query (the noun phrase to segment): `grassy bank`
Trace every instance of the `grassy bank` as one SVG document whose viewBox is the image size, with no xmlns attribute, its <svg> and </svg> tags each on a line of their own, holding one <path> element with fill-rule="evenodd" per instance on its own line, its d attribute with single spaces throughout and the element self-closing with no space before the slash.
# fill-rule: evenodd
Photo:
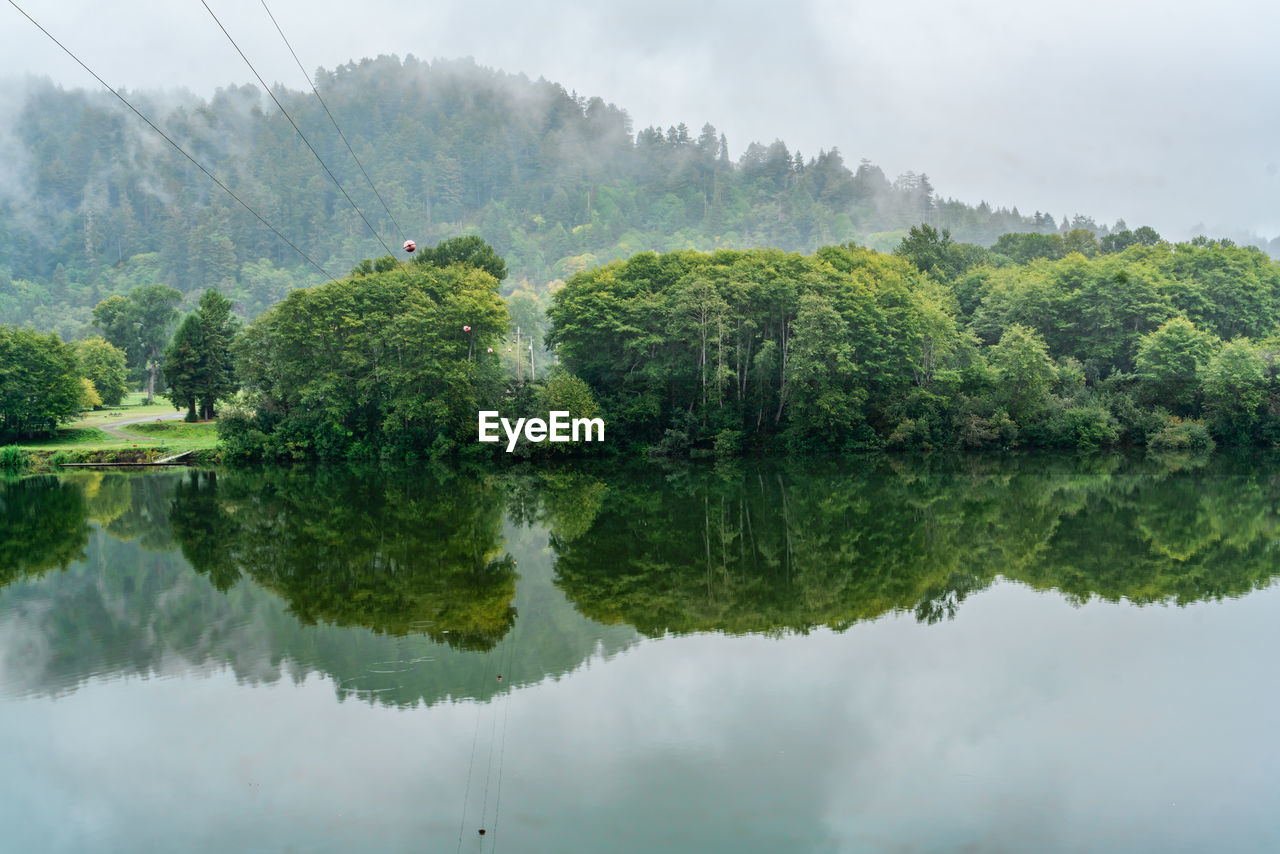
<svg viewBox="0 0 1280 854">
<path fill-rule="evenodd" d="M 146 462 L 188 451 L 196 452 L 196 459 L 203 462 L 217 462 L 216 422 L 189 423 L 174 419 L 177 414 L 170 403 L 159 400 L 152 404 L 145 403 L 145 395 L 133 393 L 121 405 L 82 413 L 82 417 L 45 438 L 18 443 L 11 455 L 22 454 L 27 469 L 45 469 L 69 462 Z"/>
</svg>

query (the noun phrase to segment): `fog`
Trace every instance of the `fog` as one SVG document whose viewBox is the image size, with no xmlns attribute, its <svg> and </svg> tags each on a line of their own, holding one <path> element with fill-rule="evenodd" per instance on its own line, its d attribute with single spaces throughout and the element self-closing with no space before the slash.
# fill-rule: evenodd
<svg viewBox="0 0 1280 854">
<path fill-rule="evenodd" d="M 1214 7 L 1143 2 L 1116 5 L 1090 0 L 1069 6 L 1003 1 L 945 6 L 917 0 L 877 5 L 811 0 L 785 8 L 775 4 L 650 2 L 643 5 L 526 2 L 444 3 L 408 7 L 380 0 L 357 4 L 276 0 L 272 10 L 308 69 L 386 53 L 424 58 L 471 56 L 482 65 L 553 80 L 584 95 L 597 95 L 629 111 L 636 128 L 708 121 L 727 134 L 735 160 L 749 142 L 782 139 L 808 156 L 837 145 L 848 160 L 868 157 L 892 176 L 906 170 L 926 171 L 941 195 L 1023 209 L 1150 224 L 1172 238 L 1192 232 L 1279 234 L 1280 118 L 1269 106 L 1280 58 L 1269 46 L 1280 22 L 1280 7 L 1255 0 L 1230 0 Z M 121 2 L 106 16 L 99 5 L 69 0 L 54 7 L 27 10 L 109 82 L 133 88 L 186 87 L 207 98 L 219 86 L 252 81 L 252 75 L 202 6 Z M 0 75 L 38 73 L 70 87 L 97 85 L 11 7 L 0 10 Z M 209 3 L 267 80 L 302 89 L 302 77 L 260 4 Z"/>
</svg>

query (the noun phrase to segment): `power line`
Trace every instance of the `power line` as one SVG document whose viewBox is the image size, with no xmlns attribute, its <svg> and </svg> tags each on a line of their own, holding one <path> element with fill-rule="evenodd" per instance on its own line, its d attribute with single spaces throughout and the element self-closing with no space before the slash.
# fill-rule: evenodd
<svg viewBox="0 0 1280 854">
<path fill-rule="evenodd" d="M 344 188 L 326 164 L 268 85 L 226 29 L 205 0 L 201 0 L 202 4 L 255 75 L 265 90 L 308 148 L 324 170 L 389 255 L 394 255 L 365 215 Z"/>
<path fill-rule="evenodd" d="M 307 79 L 334 127 L 363 174 L 372 190 L 396 228 L 402 240 L 407 240 L 404 230 L 397 221 L 352 147 L 302 63 L 268 7 L 265 0 L 261 0 L 262 5 L 296 62 L 300 70 Z"/>
<path fill-rule="evenodd" d="M 169 136 L 128 100 L 115 89 L 109 85 L 73 52 L 58 40 L 13 0 L 8 0 L 9 3 L 104 87 L 125 105 L 217 185 L 309 263 L 328 280 L 335 279 L 331 275 L 250 206 Z"/>
</svg>

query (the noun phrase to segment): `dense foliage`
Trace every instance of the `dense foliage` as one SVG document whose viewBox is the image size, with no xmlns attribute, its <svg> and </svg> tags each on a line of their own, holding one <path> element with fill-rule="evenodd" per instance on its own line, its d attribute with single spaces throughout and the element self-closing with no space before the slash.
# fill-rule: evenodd
<svg viewBox="0 0 1280 854">
<path fill-rule="evenodd" d="M 84 405 L 86 392 L 74 350 L 52 334 L 42 335 L 29 329 L 0 326 L 0 440 L 24 438 L 50 432 L 60 423 L 73 419 Z"/>
<path fill-rule="evenodd" d="M 120 404 L 128 390 L 126 359 L 125 353 L 100 336 L 95 336 L 72 342 L 80 375 L 91 382 L 102 404 L 112 406 Z"/>
<path fill-rule="evenodd" d="M 1141 443 L 1187 418 L 1202 419 L 1219 442 L 1271 442 L 1280 437 L 1280 346 L 1280 267 L 1259 250 L 1209 240 L 1177 245 L 1140 239 L 1118 253 L 1104 253 L 1089 233 L 1073 237 L 1081 251 L 1014 264 L 1008 256 L 961 243 L 927 226 L 911 230 L 894 257 L 851 246 L 827 247 L 808 257 L 769 250 L 643 254 L 576 275 L 553 296 L 551 339 L 565 368 L 587 382 L 605 412 L 615 439 L 659 454 L 694 452 L 733 453 L 741 447 L 785 447 L 791 450 L 847 450 L 866 447 L 1059 445 L 1092 447 L 1120 442 Z"/>
<path fill-rule="evenodd" d="M 182 297 L 181 293 L 165 284 L 154 282 L 133 287 L 126 296 L 114 295 L 93 306 L 92 321 L 110 343 L 126 354 L 126 364 L 146 376 L 147 403 L 153 402 L 164 349 L 168 343 L 179 314 L 176 307 Z"/>
<path fill-rule="evenodd" d="M 503 375 L 496 348 L 509 324 L 496 279 L 483 269 L 456 264 L 442 269 L 429 262 L 398 264 L 388 259 L 342 280 L 296 291 L 249 326 L 237 341 L 238 375 L 247 393 L 243 410 L 222 418 L 218 431 L 231 457 L 304 458 L 358 458 L 420 455 L 436 447 L 475 439 L 476 410 L 501 398 Z"/>
</svg>

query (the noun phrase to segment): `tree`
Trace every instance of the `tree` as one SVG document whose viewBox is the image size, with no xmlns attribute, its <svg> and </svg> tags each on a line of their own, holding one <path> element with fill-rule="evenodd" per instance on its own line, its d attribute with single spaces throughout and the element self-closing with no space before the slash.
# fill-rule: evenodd
<svg viewBox="0 0 1280 854">
<path fill-rule="evenodd" d="M 786 385 L 790 402 L 790 445 L 797 450 L 812 448 L 838 448 L 846 438 L 850 427 L 864 421 L 862 410 L 867 398 L 866 390 L 860 386 L 860 372 L 854 362 L 853 338 L 839 311 L 823 296 L 811 293 L 801 296 L 795 323 L 796 332 L 786 370 Z"/>
<path fill-rule="evenodd" d="M 1266 379 L 1263 361 L 1256 346 L 1246 339 L 1238 338 L 1222 346 L 1201 372 L 1201 386 L 1205 404 L 1205 410 L 1215 433 L 1229 442 L 1245 443 L 1253 440 L 1253 432 L 1261 417 L 1261 410 L 1266 397 Z"/>
<path fill-rule="evenodd" d="M 208 290 L 201 296 L 197 313 L 199 318 L 203 348 L 203 368 L 202 385 L 198 392 L 202 419 L 213 419 L 217 401 L 231 396 L 236 390 L 234 362 L 231 352 L 233 343 L 240 326 L 239 320 L 231 312 L 232 302 L 216 290 Z"/>
<path fill-rule="evenodd" d="M 90 380 L 101 399 L 101 404 L 109 406 L 118 405 L 123 399 L 127 391 L 126 372 L 126 357 L 125 352 L 98 335 L 72 343 L 81 376 Z"/>
<path fill-rule="evenodd" d="M 198 316 L 193 313 L 184 317 L 165 353 L 164 376 L 168 388 L 165 393 L 177 409 L 185 406 L 188 410 L 186 421 L 198 421 L 197 405 L 202 377 L 201 355 L 204 347 L 201 326 Z"/>
<path fill-rule="evenodd" d="M 554 368 L 541 391 L 541 412 L 567 411 L 573 419 L 592 419 L 601 416 L 600 408 L 593 395 L 590 388 L 585 382 L 561 368 Z M 580 447 L 567 443 L 548 443 L 532 446 L 548 454 L 565 454 L 581 450 Z"/>
<path fill-rule="evenodd" d="M 147 388 L 148 402 L 153 402 L 157 375 L 160 370 L 163 351 L 170 338 L 170 329 L 179 316 L 176 307 L 183 295 L 169 286 L 157 283 L 134 287 L 127 297 L 113 296 L 99 303 L 93 310 L 94 322 L 110 343 L 124 351 L 129 365 L 146 371 L 148 378 Z"/>
<path fill-rule="evenodd" d="M 114 295 L 96 304 L 92 313 L 94 323 L 109 343 L 125 354 L 129 365 L 134 363 L 137 344 L 136 326 L 133 319 L 133 307 L 128 297 Z"/>
<path fill-rule="evenodd" d="M 426 264 L 412 264 L 293 291 L 286 299 L 253 322 L 235 345 L 245 389 L 256 400 L 252 417 L 222 420 L 219 435 L 232 437 L 243 455 L 277 457 L 368 457 L 383 452 L 404 455 L 426 453 L 439 439 L 441 448 L 455 441 L 474 440 L 477 410 L 496 407 L 501 396 L 502 372 L 497 355 L 486 355 L 489 349 L 499 347 L 509 323 L 495 277 L 482 270 L 453 265 L 441 270 Z"/>
<path fill-rule="evenodd" d="M 996 370 L 1000 385 L 998 395 L 1006 404 L 1010 415 L 1019 425 L 1024 425 L 1044 407 L 1049 387 L 1056 374 L 1054 366 L 1043 338 L 1032 329 L 1015 323 L 1005 330 L 999 342 L 990 351 L 991 366 Z"/>
<path fill-rule="evenodd" d="M 73 351 L 53 334 L 41 335 L 30 329 L 0 326 L 0 437 L 22 438 L 54 430 L 58 423 L 72 420 L 80 412 L 84 391 Z"/>
<path fill-rule="evenodd" d="M 1218 343 L 1214 336 L 1199 329 L 1186 317 L 1175 317 L 1140 339 L 1135 364 L 1135 371 L 1140 380 L 1139 396 L 1143 403 L 1162 405 L 1180 416 L 1193 416 L 1199 385 L 1198 373 L 1211 357 Z"/>
<path fill-rule="evenodd" d="M 81 406 L 85 409 L 99 409 L 102 405 L 103 401 L 91 380 L 85 377 L 81 377 L 80 380 L 82 392 L 81 397 Z"/>
<path fill-rule="evenodd" d="M 184 318 L 165 353 L 164 372 L 169 389 L 166 393 L 177 407 L 187 406 L 188 410 L 187 420 L 213 419 L 217 401 L 229 397 L 236 389 L 231 347 L 240 323 L 231 313 L 231 301 L 215 290 L 208 290 L 201 296 L 198 309 Z"/>
<path fill-rule="evenodd" d="M 500 282 L 507 277 L 507 268 L 505 262 L 490 245 L 477 235 L 467 235 L 444 240 L 435 247 L 421 249 L 414 258 L 414 262 L 443 269 L 454 264 L 458 264 L 486 271 Z"/>
</svg>

